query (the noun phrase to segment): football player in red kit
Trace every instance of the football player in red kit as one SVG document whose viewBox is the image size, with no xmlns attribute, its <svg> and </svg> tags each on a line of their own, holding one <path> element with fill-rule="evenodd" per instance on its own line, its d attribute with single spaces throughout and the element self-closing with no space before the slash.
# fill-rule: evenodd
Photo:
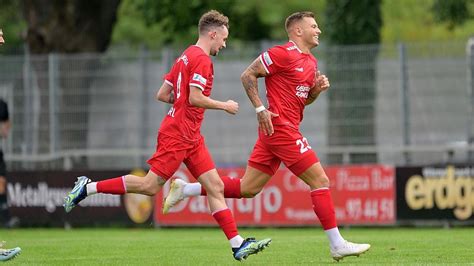
<svg viewBox="0 0 474 266">
<path fill-rule="evenodd" d="M 145 177 L 127 175 L 97 182 L 93 182 L 85 176 L 79 177 L 74 188 L 66 197 L 64 206 L 67 213 L 88 196 L 98 193 L 116 194 L 135 193 L 150 195 L 155 195 L 184 162 L 192 174 L 207 191 L 209 206 L 213 216 L 229 240 L 235 259 L 240 260 L 246 259 L 250 255 L 258 253 L 270 244 L 271 238 L 258 241 L 252 238 L 243 239 L 238 233 L 237 227 L 233 216 L 226 204 L 223 193 L 224 185 L 216 170 L 212 159 L 205 144 L 204 139 L 200 132 L 201 125 L 206 109 L 214 109 L 223 110 L 231 114 L 236 114 L 238 110 L 238 104 L 231 100 L 224 102 L 211 99 L 210 96 L 213 83 L 213 64 L 209 55 L 216 56 L 221 49 L 225 48 L 228 35 L 228 18 L 219 12 L 213 10 L 204 14 L 199 20 L 199 38 L 196 44 L 187 48 L 175 62 L 169 73 L 165 75 L 163 83 L 157 94 L 156 98 L 161 101 L 173 104 L 161 124 L 157 139 L 156 153 L 147 161 L 150 166 L 150 170 Z"/>
<path fill-rule="evenodd" d="M 287 17 L 285 26 L 290 40 L 286 44 L 275 46 L 264 52 L 245 70 L 241 76 L 242 83 L 250 100 L 255 108 L 259 125 L 258 138 L 248 162 L 246 171 L 242 179 L 226 177 L 222 177 L 225 186 L 224 191 L 225 197 L 230 198 L 253 197 L 260 192 L 277 170 L 281 162 L 308 185 L 314 211 L 329 239 L 331 255 L 336 261 L 348 256 L 357 256 L 365 252 L 370 248 L 370 244 L 357 244 L 346 241 L 341 235 L 337 226 L 334 208 L 329 188 L 329 180 L 316 155 L 306 138 L 300 133 L 299 125 L 303 118 L 304 107 L 314 102 L 320 93 L 328 89 L 330 85 L 327 77 L 319 72 L 316 58 L 311 54 L 311 49 L 319 45 L 319 36 L 321 32 L 312 12 L 297 12 Z M 185 197 L 200 195 L 206 195 L 206 191 L 200 184 L 192 183 L 187 183 L 177 178 L 172 184 L 172 188 L 165 201 L 163 210 L 165 214 L 174 205 Z M 264 76 L 268 106 L 264 106 L 259 96 L 257 79 Z"/>
</svg>

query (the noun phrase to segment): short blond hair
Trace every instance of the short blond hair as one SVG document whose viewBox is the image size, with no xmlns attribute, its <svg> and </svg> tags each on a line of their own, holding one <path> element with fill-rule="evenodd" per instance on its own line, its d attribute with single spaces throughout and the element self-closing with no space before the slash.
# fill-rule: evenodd
<svg viewBox="0 0 474 266">
<path fill-rule="evenodd" d="M 302 12 L 297 12 L 292 14 L 286 18 L 285 24 L 285 28 L 288 33 L 290 28 L 295 22 L 298 22 L 302 20 L 302 19 L 306 17 L 315 18 L 315 16 L 313 12 L 307 11 L 300 11 Z"/>
<path fill-rule="evenodd" d="M 201 16 L 200 20 L 198 25 L 199 33 L 202 34 L 206 33 L 210 28 L 214 27 L 218 27 L 225 26 L 228 30 L 229 28 L 229 21 L 228 17 L 219 12 L 215 10 L 210 10 Z"/>
</svg>

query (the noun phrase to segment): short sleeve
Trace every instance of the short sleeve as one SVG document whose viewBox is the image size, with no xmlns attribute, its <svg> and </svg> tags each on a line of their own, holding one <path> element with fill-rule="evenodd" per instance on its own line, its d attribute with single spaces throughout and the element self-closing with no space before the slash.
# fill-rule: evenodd
<svg viewBox="0 0 474 266">
<path fill-rule="evenodd" d="M 0 122 L 4 122 L 9 120 L 9 117 L 8 106 L 6 102 L 4 100 L 0 99 Z"/>
<path fill-rule="evenodd" d="M 165 83 L 166 83 L 172 87 L 173 87 L 174 82 L 175 78 L 175 72 L 174 70 L 176 66 L 176 63 L 175 63 L 168 73 L 164 75 L 163 79 Z"/>
<path fill-rule="evenodd" d="M 189 86 L 194 86 L 200 89 L 204 92 L 208 88 L 212 88 L 212 77 L 213 73 L 212 62 L 207 56 L 201 56 L 197 58 L 196 62 L 193 62 L 193 65 L 191 69 L 190 76 Z"/>
<path fill-rule="evenodd" d="M 288 66 L 289 59 L 288 55 L 288 51 L 283 47 L 279 46 L 275 46 L 266 51 L 259 56 L 259 58 L 262 63 L 264 67 L 266 72 L 271 75 L 279 72 Z"/>
</svg>

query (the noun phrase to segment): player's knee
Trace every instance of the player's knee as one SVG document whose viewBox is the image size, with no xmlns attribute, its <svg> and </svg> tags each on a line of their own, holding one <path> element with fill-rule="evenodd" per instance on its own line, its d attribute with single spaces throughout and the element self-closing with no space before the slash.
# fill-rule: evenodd
<svg viewBox="0 0 474 266">
<path fill-rule="evenodd" d="M 220 180 L 216 180 L 216 181 L 212 183 L 212 186 L 215 192 L 221 194 L 225 193 L 224 192 L 224 185 L 222 181 Z"/>
<path fill-rule="evenodd" d="M 322 176 L 318 176 L 317 181 L 318 188 L 319 187 L 329 187 L 330 183 L 329 178 L 328 179 L 327 175 L 320 175 Z"/>
<path fill-rule="evenodd" d="M 146 195 L 151 196 L 155 195 L 159 191 L 159 187 L 154 183 L 147 180 L 144 180 L 141 185 L 141 189 L 142 193 Z"/>
<path fill-rule="evenodd" d="M 217 180 L 211 180 L 206 183 L 207 186 L 206 191 L 207 189 L 207 194 L 216 195 L 225 193 L 224 192 L 224 186 L 223 182 L 219 179 L 215 179 Z"/>
</svg>

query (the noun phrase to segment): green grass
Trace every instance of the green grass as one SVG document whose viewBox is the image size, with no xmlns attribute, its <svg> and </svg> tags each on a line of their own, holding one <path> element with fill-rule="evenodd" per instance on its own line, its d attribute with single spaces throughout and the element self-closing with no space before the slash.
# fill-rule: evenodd
<svg viewBox="0 0 474 266">
<path fill-rule="evenodd" d="M 241 265 L 233 259 L 228 244 L 220 230 L 208 228 L 199 229 L 74 229 L 70 230 L 54 229 L 30 229 L 0 230 L 0 240 L 7 240 L 7 247 L 20 246 L 23 250 L 21 255 L 14 260 L 6 262 L 10 265 Z M 373 245 L 370 251 L 362 256 L 345 258 L 340 264 L 423 264 L 474 263 L 474 228 L 439 229 L 401 228 L 352 228 L 340 230 L 347 240 L 358 242 L 368 242 Z M 269 248 L 260 254 L 249 257 L 245 264 L 254 265 L 335 264 L 330 256 L 326 237 L 320 228 L 307 228 L 303 229 L 240 229 L 241 236 L 254 236 L 258 238 L 272 237 L 273 241 Z"/>
</svg>

